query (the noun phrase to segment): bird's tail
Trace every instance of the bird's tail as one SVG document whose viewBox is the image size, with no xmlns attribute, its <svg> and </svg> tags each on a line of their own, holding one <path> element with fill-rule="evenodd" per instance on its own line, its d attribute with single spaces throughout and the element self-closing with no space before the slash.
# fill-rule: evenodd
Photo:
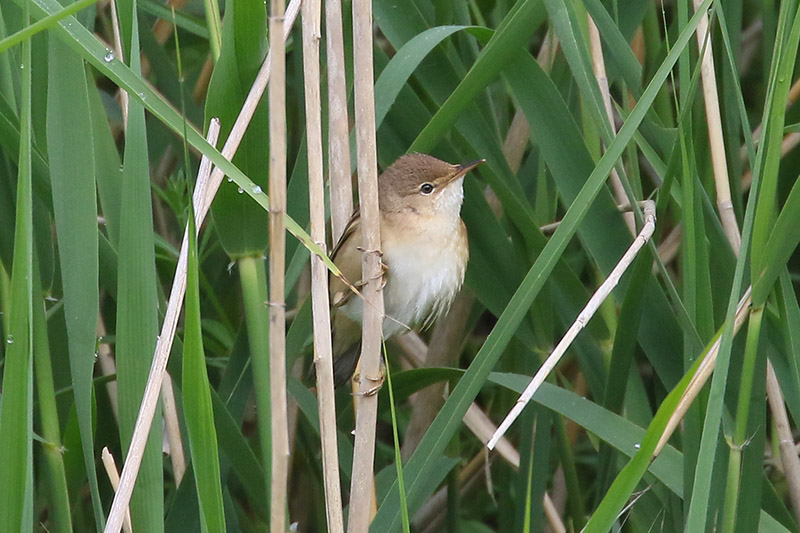
<svg viewBox="0 0 800 533">
<path fill-rule="evenodd" d="M 361 343 L 357 342 L 342 353 L 337 355 L 333 362 L 334 386 L 337 388 L 349 382 L 355 371 L 360 357 L 361 347 Z"/>
</svg>

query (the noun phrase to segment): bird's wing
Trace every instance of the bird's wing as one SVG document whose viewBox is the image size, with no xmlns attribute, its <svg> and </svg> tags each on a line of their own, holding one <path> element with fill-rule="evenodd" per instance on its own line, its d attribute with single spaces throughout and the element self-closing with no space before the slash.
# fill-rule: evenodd
<svg viewBox="0 0 800 533">
<path fill-rule="evenodd" d="M 362 255 L 360 249 L 362 238 L 360 211 L 356 209 L 337 244 L 332 251 L 330 257 L 348 281 L 356 287 L 361 286 L 362 262 Z M 339 307 L 348 301 L 354 294 L 341 279 L 330 275 L 329 288 L 330 299 L 332 307 Z"/>
</svg>

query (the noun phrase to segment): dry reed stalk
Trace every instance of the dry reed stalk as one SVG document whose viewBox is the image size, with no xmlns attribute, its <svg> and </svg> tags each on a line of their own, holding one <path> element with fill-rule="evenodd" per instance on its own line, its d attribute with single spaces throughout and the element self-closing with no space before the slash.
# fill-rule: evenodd
<svg viewBox="0 0 800 533">
<path fill-rule="evenodd" d="M 131 443 L 123 467 L 119 488 L 114 497 L 106 525 L 105 533 L 118 533 L 127 510 L 141 463 L 146 442 L 157 405 L 162 382 L 175 334 L 178 320 L 183 304 L 187 280 L 188 252 L 188 223 L 184 235 L 162 328 L 157 340 L 150 372 L 131 439 Z M 196 231 L 201 227 L 213 199 L 222 181 L 222 173 L 217 180 L 209 178 L 212 163 L 203 155 L 198 172 L 193 198 Z M 219 119 L 211 118 L 207 139 L 212 146 L 216 146 L 220 128 Z"/>
<path fill-rule="evenodd" d="M 785 477 L 789 490 L 793 510 L 796 518 L 800 521 L 800 458 L 794 449 L 794 441 L 784 403 L 782 391 L 777 381 L 772 363 L 767 360 L 767 392 L 770 411 L 774 419 L 780 442 L 779 448 Z"/>
<path fill-rule="evenodd" d="M 352 533 L 368 531 L 371 518 L 370 511 L 373 489 L 373 475 L 378 397 L 375 393 L 375 387 L 380 381 L 380 358 L 382 339 L 382 326 L 384 314 L 383 295 L 381 291 L 382 277 L 380 258 L 380 217 L 378 205 L 376 132 L 375 127 L 372 16 L 372 0 L 355 0 L 352 7 L 353 17 L 353 41 L 360 44 L 354 48 L 354 82 L 358 183 L 360 214 L 362 223 L 363 245 L 362 279 L 367 281 L 362 290 L 364 301 L 359 393 L 354 444 L 354 455 L 348 523 L 348 531 Z"/>
<path fill-rule="evenodd" d="M 779 383 L 773 367 L 768 363 L 767 372 L 767 394 L 770 407 L 779 437 L 779 444 L 784 473 L 788 485 L 791 503 L 796 520 L 800 521 L 800 464 L 797 460 L 797 453 L 788 417 Z"/>
<path fill-rule="evenodd" d="M 169 445 L 169 454 L 176 486 L 179 486 L 185 473 L 186 467 L 185 455 L 181 438 L 180 428 L 173 386 L 171 378 L 168 373 L 164 373 L 164 378 L 162 382 L 161 393 L 163 411 L 163 416 L 165 424 L 165 436 Z"/>
<path fill-rule="evenodd" d="M 279 38 L 272 40 L 270 51 L 272 57 L 270 74 L 271 80 L 268 93 L 269 103 L 269 304 L 269 348 L 271 427 L 272 441 L 271 452 L 270 530 L 276 532 L 286 531 L 286 518 L 289 458 L 286 377 L 285 280 L 286 230 L 285 225 L 287 156 L 286 123 L 285 64 L 285 42 Z M 283 35 L 285 5 L 283 0 L 272 0 L 270 4 L 269 35 Z"/>
<path fill-rule="evenodd" d="M 653 458 L 657 457 L 666 445 L 677 427 L 713 371 L 721 343 L 721 337 L 718 337 L 707 353 L 691 380 L 673 413 L 667 423 L 653 453 Z M 747 318 L 751 302 L 751 287 L 748 287 L 738 304 L 734 320 L 733 335 L 735 336 Z"/>
<path fill-rule="evenodd" d="M 314 361 L 316 370 L 317 390 L 327 527 L 329 532 L 344 532 L 338 456 L 336 416 L 333 377 L 333 361 L 328 281 L 328 270 L 319 256 L 311 255 L 311 288 L 313 323 Z M 323 161 L 319 53 L 321 13 L 320 0 L 304 0 L 302 8 L 302 36 L 307 140 L 310 217 L 310 236 L 322 250 L 326 251 Z"/>
<path fill-rule="evenodd" d="M 513 422 L 529 402 L 536 391 L 555 367 L 578 334 L 586 325 L 602 303 L 609 295 L 638 253 L 645 245 L 654 232 L 656 219 L 655 208 L 655 203 L 650 200 L 642 202 L 644 214 L 644 226 L 628 249 L 600 287 L 596 291 L 550 355 L 537 372 L 516 403 L 487 444 L 490 450 L 494 448 Z"/>
<path fill-rule="evenodd" d="M 707 13 L 703 13 L 697 27 L 696 34 L 699 49 L 703 55 L 701 59 L 701 77 L 706 116 L 716 193 L 716 202 L 723 228 L 735 254 L 738 255 L 741 245 L 741 239 L 731 199 L 730 187 L 721 121 L 720 110 L 714 63 L 712 42 Z M 699 9 L 703 0 L 693 0 L 694 10 Z"/>
<path fill-rule="evenodd" d="M 338 242 L 353 212 L 353 205 L 348 116 L 341 5 L 341 0 L 327 0 L 325 8 L 326 24 L 328 103 L 329 185 L 330 191 L 332 243 Z"/>
<path fill-rule="evenodd" d="M 602 96 L 607 119 L 612 132 L 616 136 L 616 130 L 613 109 L 600 36 L 599 32 L 591 16 L 587 15 L 589 43 L 593 66 L 593 71 Z M 609 176 L 609 180 L 616 202 L 620 204 L 628 202 L 627 196 L 617 170 L 613 167 Z M 634 213 L 624 213 L 623 218 L 631 234 L 636 235 Z"/>
<path fill-rule="evenodd" d="M 107 447 L 104 447 L 101 453 L 101 459 L 113 490 L 117 491 L 119 485 L 120 479 L 114 459 Z M 130 512 L 126 510 L 122 526 L 124 533 L 132 533 Z"/>
</svg>

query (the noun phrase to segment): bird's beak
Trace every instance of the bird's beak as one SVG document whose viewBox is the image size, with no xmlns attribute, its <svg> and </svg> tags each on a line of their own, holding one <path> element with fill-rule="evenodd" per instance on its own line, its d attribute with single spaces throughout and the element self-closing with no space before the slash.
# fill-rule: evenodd
<svg viewBox="0 0 800 533">
<path fill-rule="evenodd" d="M 456 166 L 456 172 L 449 181 L 454 181 L 464 176 L 470 171 L 479 165 L 485 162 L 485 158 L 477 160 L 462 164 Z"/>
</svg>

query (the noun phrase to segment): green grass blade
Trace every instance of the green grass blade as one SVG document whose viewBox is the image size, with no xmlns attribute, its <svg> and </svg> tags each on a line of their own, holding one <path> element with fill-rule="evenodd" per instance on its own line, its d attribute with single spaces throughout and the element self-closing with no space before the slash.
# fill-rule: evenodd
<svg viewBox="0 0 800 533">
<path fill-rule="evenodd" d="M 35 34 L 48 28 L 55 24 L 62 19 L 90 6 L 99 0 L 80 0 L 65 7 L 61 10 L 45 17 L 19 31 L 12 35 L 0 40 L 0 53 L 25 40 L 32 38 Z"/>
<path fill-rule="evenodd" d="M 88 86 L 83 61 L 63 44 L 51 39 L 50 50 L 47 126 L 47 143 L 53 191 L 53 203 L 59 247 L 71 375 L 82 445 L 96 528 L 100 531 L 104 524 L 104 515 L 100 498 L 93 448 L 92 417 L 92 382 L 95 360 L 96 329 L 99 310 L 97 216 L 94 158 L 88 96 Z M 83 131 L 83 135 L 75 135 L 75 131 Z"/>
<path fill-rule="evenodd" d="M 800 9 L 795 14 L 786 42 L 781 52 L 776 42 L 776 58 L 780 52 L 779 62 L 773 75 L 774 90 L 773 96 L 768 102 L 768 113 L 762 146 L 763 158 L 762 181 L 754 224 L 752 269 L 754 305 L 761 305 L 765 300 L 781 269 L 800 239 L 798 231 L 796 207 L 800 201 L 800 192 L 790 195 L 775 224 L 775 219 L 777 196 L 778 170 L 781 163 L 781 143 L 785 118 L 785 111 L 792 73 L 794 69 L 800 36 Z"/>
<path fill-rule="evenodd" d="M 144 109 L 138 100 L 131 98 L 129 103 L 128 124 L 124 153 L 122 195 L 123 200 L 120 216 L 120 236 L 117 302 L 116 355 L 121 442 L 124 450 L 128 449 L 149 373 L 158 330 L 158 307 L 148 153 Z M 156 421 L 150 431 L 130 507 L 133 527 L 155 533 L 163 529 L 163 498 L 162 449 L 161 411 L 159 406 L 154 417 Z M 138 32 L 133 32 L 132 42 L 136 52 L 131 54 L 132 71 L 139 72 Z"/>
<path fill-rule="evenodd" d="M 204 532 L 225 532 L 225 525 L 218 448 L 210 388 L 206 367 L 201 324 L 197 250 L 194 224 L 189 225 L 189 250 L 183 361 L 183 405 L 190 449 L 201 515 L 201 522 Z M 189 217 L 193 218 L 193 211 Z"/>
<path fill-rule="evenodd" d="M 10 292 L 12 302 L 6 344 L 3 379 L 3 393 L 0 405 L 0 448 L 4 455 L 0 466 L 0 531 L 29 531 L 33 526 L 33 503 L 32 404 L 33 384 L 32 375 L 33 325 L 32 320 L 34 260 L 33 237 L 31 149 L 31 41 L 27 40 L 22 43 L 22 75 L 20 144 L 14 242 L 14 252 Z M 27 8 L 23 19 L 27 23 Z"/>
<path fill-rule="evenodd" d="M 758 294 L 760 298 L 765 299 L 780 274 L 800 242 L 800 179 L 794 184 L 784 205 L 777 218 L 763 252 L 763 256 L 760 262 L 761 266 L 753 282 L 753 292 Z"/>
<path fill-rule="evenodd" d="M 777 201 L 778 171 L 781 159 L 781 142 L 785 117 L 785 110 L 800 37 L 800 12 L 796 12 L 793 21 L 789 27 L 791 8 L 787 3 L 780 8 L 778 35 L 776 39 L 770 72 L 768 93 L 764 116 L 762 140 L 759 152 L 761 183 L 753 231 L 751 276 L 756 281 L 759 277 L 763 266 L 765 248 L 774 223 L 777 210 Z M 753 299 L 755 305 L 760 305 L 765 301 L 767 293 L 760 285 L 757 293 L 754 289 Z M 787 27 L 792 28 L 784 42 L 783 34 Z M 758 167 L 754 170 L 753 175 L 760 171 Z M 766 288 L 771 287 L 771 282 Z"/>
</svg>

